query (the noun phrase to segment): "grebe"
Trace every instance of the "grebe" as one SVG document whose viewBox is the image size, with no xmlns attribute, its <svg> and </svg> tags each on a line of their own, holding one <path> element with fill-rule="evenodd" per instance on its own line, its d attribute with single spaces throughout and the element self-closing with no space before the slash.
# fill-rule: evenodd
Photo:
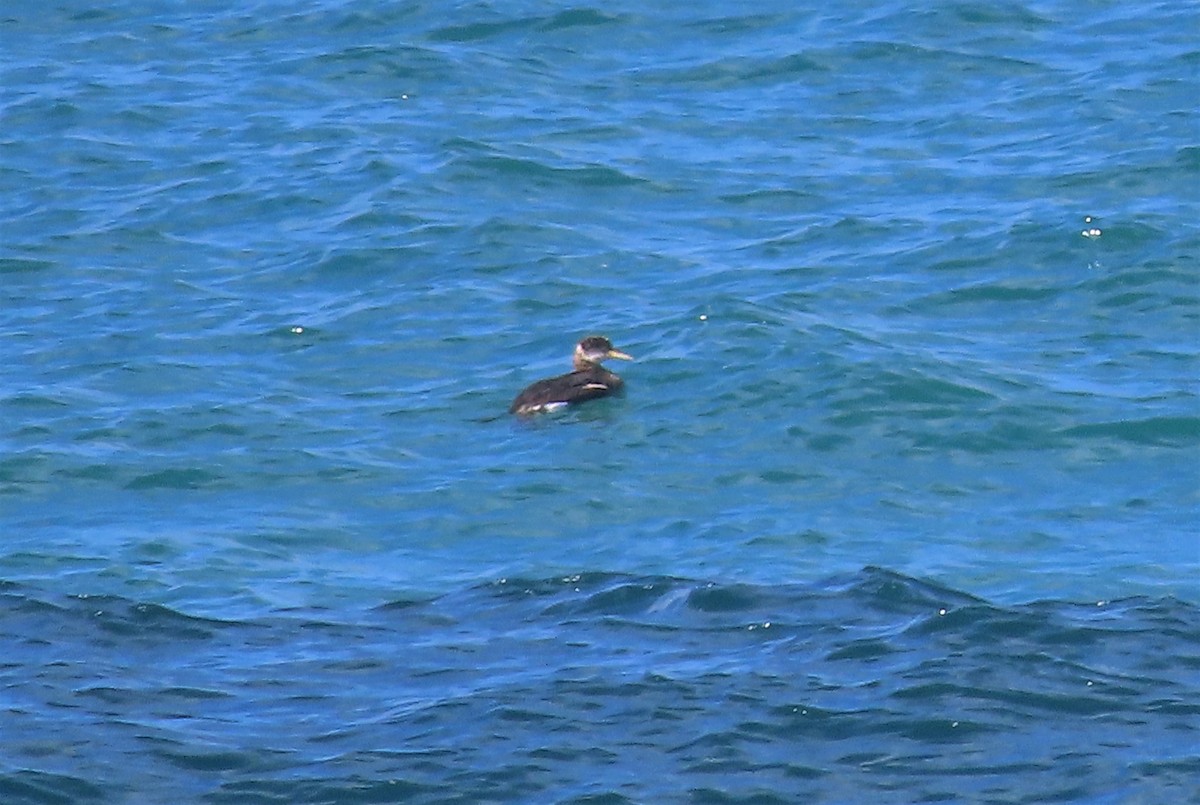
<svg viewBox="0 0 1200 805">
<path fill-rule="evenodd" d="M 614 348 L 609 339 L 601 336 L 589 336 L 580 341 L 575 348 L 573 356 L 574 371 L 560 376 L 541 380 L 529 386 L 517 396 L 509 409 L 510 413 L 524 415 L 553 410 L 569 405 L 618 393 L 625 384 L 618 375 L 601 366 L 601 360 L 610 359 L 634 360 L 631 356 Z"/>
</svg>

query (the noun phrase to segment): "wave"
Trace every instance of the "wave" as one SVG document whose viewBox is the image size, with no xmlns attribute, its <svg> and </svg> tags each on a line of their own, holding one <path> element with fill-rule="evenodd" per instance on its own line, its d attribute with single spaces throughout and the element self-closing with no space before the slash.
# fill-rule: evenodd
<svg viewBox="0 0 1200 805">
<path fill-rule="evenodd" d="M 432 598 L 400 598 L 365 611 L 292 610 L 246 620 L 204 618 L 118 596 L 53 596 L 11 582 L 0 587 L 0 637 L 9 648 L 0 672 L 8 703 L 1 749 L 25 768 L 0 772 L 5 802 L 97 801 L 157 794 L 224 801 L 351 801 L 388 794 L 418 802 L 535 798 L 541 801 L 678 801 L 681 792 L 707 790 L 714 802 L 759 794 L 836 801 L 889 791 L 919 797 L 952 790 L 967 798 L 1041 799 L 1069 785 L 1079 799 L 1113 788 L 1171 799 L 1200 768 L 1200 760 L 1183 749 L 1200 713 L 1200 607 L 1171 597 L 1092 602 L 1037 601 L 1008 607 L 878 566 L 811 584 L 774 585 L 602 573 L 496 580 Z M 50 736 L 87 762 L 39 750 Z"/>
</svg>

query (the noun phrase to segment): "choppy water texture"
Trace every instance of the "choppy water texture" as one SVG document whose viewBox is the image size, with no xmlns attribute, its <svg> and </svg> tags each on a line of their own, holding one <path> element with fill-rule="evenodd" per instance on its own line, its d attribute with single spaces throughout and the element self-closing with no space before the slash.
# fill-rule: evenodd
<svg viewBox="0 0 1200 805">
<path fill-rule="evenodd" d="M 1200 746 L 1200 198 L 1199 13 L 1191 3 L 852 4 L 814 11 L 791 3 L 563 6 L 536 3 L 126 3 L 4 6 L 0 20 L 0 802 L 1199 802 Z M 626 397 L 527 422 L 502 414 L 522 385 L 565 368 L 574 340 L 598 331 L 632 354 Z"/>
</svg>

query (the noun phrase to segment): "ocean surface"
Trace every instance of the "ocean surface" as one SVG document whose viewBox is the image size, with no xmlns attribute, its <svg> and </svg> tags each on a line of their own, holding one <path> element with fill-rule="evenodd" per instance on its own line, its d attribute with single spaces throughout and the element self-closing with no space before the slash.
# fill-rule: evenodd
<svg viewBox="0 0 1200 805">
<path fill-rule="evenodd" d="M 68 0 L 4 4 L 0 24 L 0 804 L 22 803 L 1153 803 L 1200 802 L 1200 10 L 1191 0 L 1159 2 L 584 3 Z M 522 386 L 567 369 L 574 342 L 595 332 L 631 354 L 624 396 L 532 419 L 505 414 Z"/>
</svg>

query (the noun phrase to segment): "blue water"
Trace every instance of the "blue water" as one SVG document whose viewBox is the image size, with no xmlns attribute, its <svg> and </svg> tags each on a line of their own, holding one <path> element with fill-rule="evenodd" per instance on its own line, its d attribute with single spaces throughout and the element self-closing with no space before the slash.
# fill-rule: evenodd
<svg viewBox="0 0 1200 805">
<path fill-rule="evenodd" d="M 0 9 L 0 803 L 312 802 L 729 803 L 820 802 L 1200 802 L 1200 716 L 1200 15 L 1191 2 L 848 4 L 825 10 L 785 4 L 586 5 L 119 1 L 102 7 L 72 1 Z M 620 366 L 627 394 L 526 422 L 503 413 L 522 386 L 566 369 L 576 339 L 601 332 L 638 360 Z"/>
</svg>

